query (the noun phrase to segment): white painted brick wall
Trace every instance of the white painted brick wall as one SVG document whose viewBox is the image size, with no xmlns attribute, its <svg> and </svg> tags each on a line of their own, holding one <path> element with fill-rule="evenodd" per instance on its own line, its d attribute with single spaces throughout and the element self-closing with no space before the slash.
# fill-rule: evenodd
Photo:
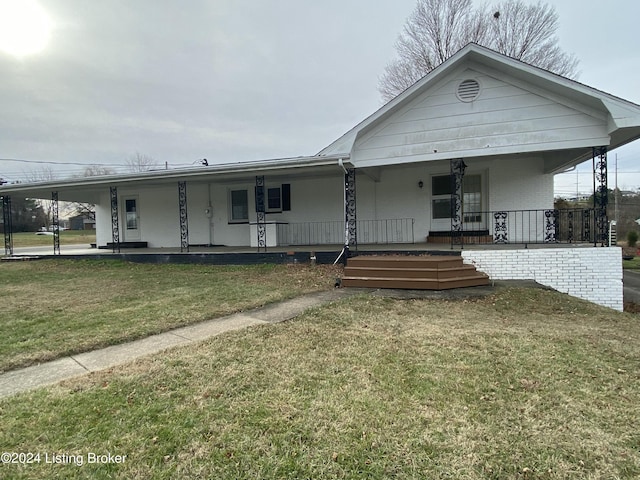
<svg viewBox="0 0 640 480">
<path fill-rule="evenodd" d="M 619 311 L 623 310 L 622 254 L 619 247 L 609 247 L 607 248 L 551 248 L 511 250 L 463 250 L 462 256 L 465 263 L 475 265 L 478 270 L 484 272 L 493 280 L 532 280 L 561 292 L 605 306 Z"/>
</svg>

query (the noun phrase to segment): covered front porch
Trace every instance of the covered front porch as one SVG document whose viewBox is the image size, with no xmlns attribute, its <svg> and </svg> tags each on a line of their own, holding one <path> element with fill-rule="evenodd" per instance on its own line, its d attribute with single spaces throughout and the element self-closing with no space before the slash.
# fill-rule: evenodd
<svg viewBox="0 0 640 480">
<path fill-rule="evenodd" d="M 306 251 L 336 251 L 348 254 L 370 250 L 457 250 L 477 247 L 526 248 L 536 245 L 584 245 L 603 246 L 615 244 L 615 233 L 607 219 L 606 148 L 593 149 L 594 203 L 590 208 L 560 210 L 553 208 L 553 172 L 544 172 L 544 161 L 539 158 L 491 158 L 415 164 L 373 169 L 357 169 L 342 159 L 318 159 L 301 173 L 288 162 L 284 167 L 253 176 L 244 169 L 237 171 L 207 171 L 188 176 L 156 174 L 149 178 L 103 178 L 90 186 L 79 184 L 26 187 L 21 195 L 43 198 L 50 187 L 53 232 L 52 254 L 62 254 L 59 235 L 58 198 L 96 201 L 97 235 L 96 247 L 118 253 L 133 246 L 168 251 L 218 253 L 227 250 L 267 253 L 302 249 Z M 11 196 L 3 195 L 5 255 L 12 255 Z"/>
</svg>

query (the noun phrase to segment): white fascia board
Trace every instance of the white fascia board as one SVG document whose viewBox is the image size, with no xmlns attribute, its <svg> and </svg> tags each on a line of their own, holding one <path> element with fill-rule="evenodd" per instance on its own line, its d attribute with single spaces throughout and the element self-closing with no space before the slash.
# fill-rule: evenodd
<svg viewBox="0 0 640 480">
<path fill-rule="evenodd" d="M 611 132 L 618 128 L 640 127 L 640 107 L 631 108 L 627 105 L 610 99 L 603 100 L 605 107 L 609 110 L 611 117 L 611 121 L 609 127 Z"/>
</svg>

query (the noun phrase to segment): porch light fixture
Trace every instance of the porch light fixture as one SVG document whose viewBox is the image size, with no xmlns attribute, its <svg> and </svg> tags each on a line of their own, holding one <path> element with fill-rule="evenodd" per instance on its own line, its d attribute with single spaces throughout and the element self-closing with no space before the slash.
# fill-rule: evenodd
<svg viewBox="0 0 640 480">
<path fill-rule="evenodd" d="M 423 188 L 424 184 L 424 183 L 421 179 L 418 183 L 418 187 L 421 189 Z"/>
</svg>

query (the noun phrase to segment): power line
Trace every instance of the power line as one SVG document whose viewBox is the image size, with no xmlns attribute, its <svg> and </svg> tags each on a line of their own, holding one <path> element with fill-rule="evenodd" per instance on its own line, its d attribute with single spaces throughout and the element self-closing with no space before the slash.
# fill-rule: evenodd
<svg viewBox="0 0 640 480">
<path fill-rule="evenodd" d="M 62 165 L 90 166 L 96 165 L 103 166 L 110 166 L 108 165 L 117 166 L 128 166 L 125 164 L 117 164 L 91 163 L 83 162 L 85 163 L 75 162 L 61 162 L 42 160 L 14 159 L 16 158 L 0 158 L 0 161 L 27 163 L 43 164 Z"/>
<path fill-rule="evenodd" d="M 68 162 L 66 161 L 62 162 L 46 160 L 17 159 L 17 158 L 0 158 L 0 161 L 14 162 L 25 163 L 46 164 L 57 165 L 70 165 L 87 167 L 92 166 L 121 167 L 129 167 L 130 165 L 126 163 L 108 163 L 82 162 Z M 178 166 L 185 165 L 191 165 L 194 163 L 181 162 L 183 163 L 171 163 L 170 165 Z"/>
</svg>

